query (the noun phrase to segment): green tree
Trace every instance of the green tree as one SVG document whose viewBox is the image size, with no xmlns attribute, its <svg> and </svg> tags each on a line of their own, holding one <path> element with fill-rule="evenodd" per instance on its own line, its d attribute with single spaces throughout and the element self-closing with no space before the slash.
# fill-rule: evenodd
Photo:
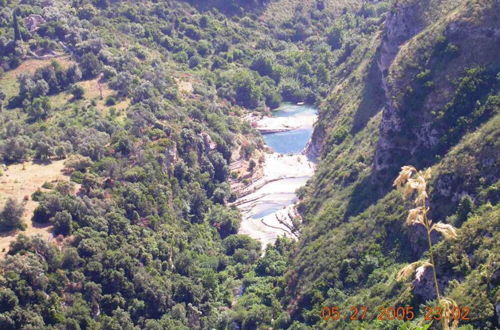
<svg viewBox="0 0 500 330">
<path fill-rule="evenodd" d="M 2 288 L 1 290 L 0 288 L 0 313 L 3 313 L 11 310 L 16 306 L 18 305 L 19 301 L 19 300 L 15 294 L 11 289 L 6 288 Z"/>
<path fill-rule="evenodd" d="M 216 204 L 211 207 L 209 212 L 206 215 L 206 220 L 213 226 L 217 228 L 221 237 L 224 238 L 230 235 L 237 233 L 240 223 L 240 215 L 237 210 L 233 209 L 228 209 L 222 205 Z"/>
<path fill-rule="evenodd" d="M 317 66 L 316 75 L 318 82 L 323 83 L 328 83 L 329 79 L 329 73 L 327 69 L 326 68 L 325 64 L 321 63 Z"/>
<path fill-rule="evenodd" d="M 249 72 L 245 71 L 241 71 L 236 74 L 234 85 L 235 85 L 236 102 L 241 105 L 248 108 L 253 108 L 257 107 L 261 98 L 261 91 L 259 87 L 255 84 L 255 80 Z"/>
<path fill-rule="evenodd" d="M 29 147 L 30 143 L 28 137 L 18 136 L 14 137 L 8 139 L 2 146 L 2 155 L 3 159 L 7 162 L 17 162 L 22 161 L 26 159 L 28 155 Z"/>
<path fill-rule="evenodd" d="M 22 217 L 24 210 L 24 206 L 13 198 L 9 198 L 6 203 L 3 210 L 0 215 L 0 230 L 24 229 L 24 225 L 22 221 Z"/>
<path fill-rule="evenodd" d="M 465 222 L 472 211 L 474 207 L 474 203 L 472 199 L 469 195 L 464 195 L 461 199 L 457 208 L 456 215 L 457 217 L 455 225 L 459 226 Z"/>
<path fill-rule="evenodd" d="M 49 115 L 51 111 L 51 105 L 48 97 L 44 96 L 43 97 L 35 98 L 32 102 L 27 104 L 25 107 L 25 109 L 28 113 L 31 118 L 36 121 L 39 120 L 45 120 Z"/>
<path fill-rule="evenodd" d="M 251 69 L 257 71 L 260 75 L 265 76 L 272 76 L 274 71 L 274 63 L 275 59 L 273 55 L 269 53 L 261 53 L 256 56 L 252 62 L 251 67 Z"/>
<path fill-rule="evenodd" d="M 95 54 L 91 53 L 86 53 L 82 58 L 80 65 L 83 77 L 83 78 L 87 79 L 91 79 L 95 77 L 100 73 L 102 68 L 102 64 Z"/>
<path fill-rule="evenodd" d="M 22 41 L 22 36 L 20 30 L 20 28 L 18 18 L 18 14 L 19 10 L 20 9 L 16 8 L 13 13 L 13 23 L 14 35 L 15 41 Z"/>
<path fill-rule="evenodd" d="M 3 108 L 3 103 L 6 97 L 5 93 L 1 91 L 0 92 L 0 112 L 2 112 Z"/>
<path fill-rule="evenodd" d="M 47 135 L 42 132 L 35 133 L 33 140 L 33 146 L 32 146 L 35 151 L 35 158 L 39 160 L 45 161 L 55 154 L 54 153 L 53 147 L 55 143 L 52 138 L 48 137 Z"/>
<path fill-rule="evenodd" d="M 335 25 L 328 30 L 326 34 L 328 43 L 331 47 L 333 49 L 338 49 L 342 47 L 343 38 L 343 34 L 342 27 L 338 25 Z"/>
<path fill-rule="evenodd" d="M 72 233 L 72 217 L 70 213 L 65 210 L 61 212 L 57 212 L 51 220 L 54 226 L 54 231 L 56 234 L 69 235 Z"/>
</svg>

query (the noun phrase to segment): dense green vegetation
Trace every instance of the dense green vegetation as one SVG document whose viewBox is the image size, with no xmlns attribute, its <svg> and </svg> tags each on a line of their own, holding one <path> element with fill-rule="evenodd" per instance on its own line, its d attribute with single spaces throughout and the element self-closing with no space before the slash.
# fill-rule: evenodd
<svg viewBox="0 0 500 330">
<path fill-rule="evenodd" d="M 418 226 L 404 226 L 409 204 L 390 186 L 403 164 L 433 169 L 429 189 L 430 218 L 457 226 L 457 238 L 444 241 L 438 233 L 432 235 L 439 286 L 443 294 L 471 310 L 471 319 L 460 324 L 483 329 L 498 327 L 499 281 L 499 118 L 498 3 L 492 0 L 366 1 L 316 0 L 226 1 L 0 0 L 0 161 L 8 165 L 30 160 L 46 164 L 63 158 L 71 183 L 46 184 L 29 198 L 39 202 L 31 220 L 38 225 L 52 225 L 54 237 L 51 241 L 20 234 L 0 264 L 0 329 L 215 329 L 412 328 L 425 324 L 423 309 L 435 305 L 435 289 L 411 277 L 399 282 L 396 275 L 405 265 L 426 260 L 428 252 Z M 303 221 L 300 240 L 280 239 L 261 256 L 261 243 L 238 233 L 240 212 L 227 204 L 236 198 L 229 185 L 231 155 L 239 146 L 245 159 L 263 146 L 260 137 L 242 118 L 247 112 L 265 113 L 284 101 L 316 103 L 321 109 L 314 136 L 319 165 L 315 177 L 299 193 Z M 352 306 L 368 306 L 366 321 L 323 321 L 320 312 L 325 305 L 347 311 Z M 22 201 L 9 200 L 0 213 L 0 231 L 22 229 Z M 380 306 L 415 306 L 416 320 L 375 321 Z M 383 68 L 391 51 L 397 55 Z"/>
<path fill-rule="evenodd" d="M 413 276 L 401 283 L 396 280 L 397 272 L 406 265 L 429 258 L 420 226 L 404 228 L 403 224 L 405 204 L 397 193 L 389 191 L 401 165 L 411 164 L 423 168 L 432 168 L 433 178 L 430 183 L 430 219 L 458 226 L 458 238 L 445 242 L 437 234 L 433 239 L 436 245 L 438 283 L 442 294 L 471 309 L 471 320 L 459 322 L 478 328 L 498 327 L 498 277 L 494 259 L 498 261 L 498 248 L 493 242 L 498 240 L 498 147 L 499 126 L 498 83 L 498 44 L 487 37 L 472 33 L 476 28 L 498 29 L 498 5 L 491 1 L 454 2 L 448 1 L 430 1 L 428 5 L 414 1 L 402 1 L 395 5 L 388 18 L 380 42 L 383 48 L 368 50 L 362 58 L 351 57 L 346 63 L 354 62 L 355 72 L 333 71 L 333 79 L 342 79 L 321 113 L 316 135 L 323 145 L 319 167 L 313 181 L 301 193 L 303 200 L 301 204 L 306 223 L 296 252 L 286 277 L 289 288 L 281 297 L 291 311 L 292 318 L 310 326 L 317 324 L 327 327 L 356 328 L 356 322 L 322 322 L 318 312 L 324 306 L 337 306 L 342 310 L 348 310 L 350 306 L 368 306 L 367 318 L 376 319 L 379 306 L 412 306 L 419 311 L 411 326 L 398 320 L 373 322 L 372 326 L 383 328 L 414 326 L 420 322 L 424 323 L 424 306 L 437 306 L 431 278 L 421 282 Z M 390 66 L 381 75 L 372 69 L 382 59 L 386 61 L 392 49 L 403 42 Z M 375 95 L 385 93 L 386 101 L 381 103 Z M 454 31 L 452 27 L 457 21 L 464 25 Z M 475 263 L 475 254 L 482 256 L 480 263 Z M 469 239 L 474 240 L 472 244 L 463 243 Z M 433 327 L 440 328 L 436 321 Z"/>
</svg>

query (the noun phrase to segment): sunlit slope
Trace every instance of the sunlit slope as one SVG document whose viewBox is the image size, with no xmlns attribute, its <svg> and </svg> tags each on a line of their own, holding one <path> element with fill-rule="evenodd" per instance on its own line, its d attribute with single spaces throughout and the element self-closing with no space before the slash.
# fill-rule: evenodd
<svg viewBox="0 0 500 330">
<path fill-rule="evenodd" d="M 498 221 L 493 220 L 498 201 L 498 137 L 500 129 L 498 119 L 499 99 L 499 5 L 494 1 L 401 1 L 394 5 L 386 19 L 383 30 L 359 45 L 334 73 L 337 84 L 333 86 L 329 99 L 322 106 L 313 151 L 319 151 L 321 158 L 317 173 L 305 192 L 302 206 L 307 224 L 304 229 L 301 244 L 288 275 L 290 299 L 286 299 L 297 320 L 312 324 L 320 320 L 319 312 L 322 306 L 339 306 L 368 305 L 374 312 L 379 305 L 404 304 L 416 306 L 433 296 L 410 290 L 411 279 L 408 283 L 397 283 L 394 276 L 401 266 L 424 257 L 424 250 L 417 243 L 415 229 L 404 226 L 405 207 L 398 194 L 392 191 L 391 184 L 401 165 L 411 164 L 421 168 L 432 167 L 434 173 L 431 185 L 431 211 L 433 219 L 459 226 L 460 240 L 475 234 L 476 245 L 470 246 L 470 254 L 489 249 L 490 240 L 470 228 L 477 225 L 478 218 L 490 219 L 488 232 L 493 235 Z M 481 309 L 470 290 L 474 281 L 494 286 L 494 271 L 489 268 L 494 259 L 486 258 L 466 269 L 458 266 L 464 260 L 443 257 L 439 259 L 442 276 L 440 280 L 444 290 L 452 290 L 454 297 L 464 304 L 472 304 Z M 493 321 L 495 289 L 487 289 L 481 298 L 488 310 L 475 315 L 472 321 L 482 325 Z M 461 253 L 460 244 L 442 244 L 438 247 L 448 254 Z M 463 212 L 464 199 L 473 200 L 472 212 Z M 477 269 L 489 270 L 480 278 Z M 451 280 L 459 280 L 457 287 L 450 285 Z M 348 66 L 353 70 L 341 70 Z"/>
</svg>

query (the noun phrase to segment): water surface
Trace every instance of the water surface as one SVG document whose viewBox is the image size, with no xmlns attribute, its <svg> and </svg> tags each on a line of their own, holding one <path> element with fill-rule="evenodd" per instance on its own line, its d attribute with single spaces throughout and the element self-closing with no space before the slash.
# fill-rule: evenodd
<svg viewBox="0 0 500 330">
<path fill-rule="evenodd" d="M 266 144 L 274 150 L 274 154 L 266 154 L 266 159 L 264 167 L 264 176 L 255 183 L 256 187 L 251 193 L 240 198 L 238 206 L 244 215 L 239 231 L 240 234 L 245 234 L 260 241 L 264 246 L 274 243 L 279 236 L 285 235 L 289 237 L 294 237 L 291 228 L 290 220 L 288 214 L 293 213 L 293 204 L 297 202 L 296 190 L 305 185 L 308 179 L 312 176 L 314 169 L 314 164 L 302 153 L 313 132 L 312 126 L 317 112 L 315 108 L 309 105 L 297 105 L 285 104 L 274 112 L 272 117 L 287 117 L 289 127 L 301 127 L 290 131 L 273 133 L 263 135 Z"/>
<path fill-rule="evenodd" d="M 303 128 L 283 132 L 264 134 L 263 136 L 267 145 L 272 148 L 275 152 L 283 154 L 297 154 L 301 153 L 309 140 L 313 132 L 313 127 L 305 127 Z M 316 109 L 310 105 L 300 105 L 284 104 L 273 112 L 273 117 L 294 117 L 299 122 L 303 116 L 309 116 L 318 114 Z"/>
</svg>

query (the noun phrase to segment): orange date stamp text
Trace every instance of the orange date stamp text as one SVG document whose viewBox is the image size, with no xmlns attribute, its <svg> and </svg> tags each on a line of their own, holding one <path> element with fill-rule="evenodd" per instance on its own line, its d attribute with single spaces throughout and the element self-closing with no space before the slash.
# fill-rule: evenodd
<svg viewBox="0 0 500 330">
<path fill-rule="evenodd" d="M 364 306 L 352 306 L 342 309 L 337 306 L 330 307 L 326 306 L 321 308 L 321 318 L 325 321 L 336 321 L 340 320 L 355 321 L 360 321 L 367 320 L 367 315 L 369 311 L 368 307 Z M 411 306 L 392 306 L 388 307 L 380 306 L 377 313 L 376 320 L 387 321 L 393 320 L 412 321 L 416 316 L 416 310 Z M 470 308 L 465 306 L 461 307 L 456 306 L 449 312 L 448 318 L 454 320 L 466 321 L 469 320 Z M 445 311 L 440 307 L 424 307 L 424 320 L 428 321 L 437 320 L 441 320 L 444 316 Z"/>
</svg>

